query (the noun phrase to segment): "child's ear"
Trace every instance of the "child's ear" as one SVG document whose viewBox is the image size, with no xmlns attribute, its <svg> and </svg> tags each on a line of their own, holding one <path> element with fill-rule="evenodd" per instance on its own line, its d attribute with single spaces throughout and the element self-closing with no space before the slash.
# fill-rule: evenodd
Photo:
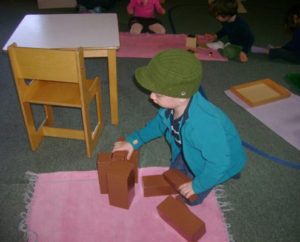
<svg viewBox="0 0 300 242">
<path fill-rule="evenodd" d="M 184 103 L 188 101 L 190 99 L 184 98 L 179 98 L 179 101 L 182 103 Z"/>
</svg>

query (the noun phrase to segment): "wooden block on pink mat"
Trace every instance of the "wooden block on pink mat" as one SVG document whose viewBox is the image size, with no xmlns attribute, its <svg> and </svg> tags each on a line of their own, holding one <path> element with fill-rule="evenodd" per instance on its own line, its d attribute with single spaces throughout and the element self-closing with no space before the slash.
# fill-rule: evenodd
<svg viewBox="0 0 300 242">
<path fill-rule="evenodd" d="M 97 166 L 99 185 L 100 189 L 100 193 L 105 194 L 109 193 L 108 192 L 107 175 L 107 169 L 111 162 L 111 153 L 107 153 L 101 152 L 98 154 L 97 161 Z"/>
<path fill-rule="evenodd" d="M 128 160 L 127 161 L 131 163 L 133 166 L 135 177 L 135 183 L 138 183 L 138 174 L 139 158 L 139 152 L 136 150 L 135 149 L 130 159 Z"/>
<path fill-rule="evenodd" d="M 157 210 L 161 218 L 168 224 L 172 227 L 183 237 L 188 241 L 193 242 L 197 241 L 204 235 L 206 231 L 206 227 L 204 222 L 198 217 L 189 210 L 189 209 L 184 203 L 177 199 L 175 199 L 171 196 L 168 196 L 164 201 L 157 206 Z"/>
<path fill-rule="evenodd" d="M 163 175 L 168 182 L 178 191 L 180 186 L 185 183 L 193 181 L 191 179 L 178 170 L 176 169 L 169 169 L 163 173 Z M 197 199 L 197 195 L 195 194 L 188 198 L 191 202 L 195 201 Z"/>
<path fill-rule="evenodd" d="M 186 39 L 186 47 L 187 49 L 191 49 L 193 50 L 197 48 L 197 37 L 194 35 L 188 35 Z"/>
<path fill-rule="evenodd" d="M 165 195 L 176 194 L 177 192 L 165 179 L 163 175 L 159 174 L 160 175 L 155 175 L 143 176 L 142 179 L 143 185 L 144 197 L 147 197 Z"/>
<path fill-rule="evenodd" d="M 135 191 L 134 192 L 135 177 L 133 168 L 132 164 L 126 161 L 115 161 L 111 162 L 107 169 L 107 177 L 108 191 L 110 205 L 116 206 L 122 208 L 128 209 L 134 197 Z"/>
</svg>

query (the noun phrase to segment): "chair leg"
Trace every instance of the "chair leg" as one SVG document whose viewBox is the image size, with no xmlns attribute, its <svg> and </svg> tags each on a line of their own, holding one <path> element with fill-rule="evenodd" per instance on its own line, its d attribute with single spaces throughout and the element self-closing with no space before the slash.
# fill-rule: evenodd
<svg viewBox="0 0 300 242">
<path fill-rule="evenodd" d="M 99 136 L 102 129 L 104 125 L 103 120 L 103 109 L 101 95 L 102 92 L 100 83 L 99 81 L 99 86 L 97 91 L 95 95 L 96 101 L 97 120 L 97 124 L 95 129 L 94 132 L 94 139 L 98 139 Z"/>
<path fill-rule="evenodd" d="M 44 125 L 47 126 L 51 126 L 53 125 L 54 117 L 53 110 L 52 106 L 46 105 L 44 105 L 45 116 L 45 120 Z"/>
<path fill-rule="evenodd" d="M 86 146 L 87 156 L 90 158 L 92 155 L 93 151 L 95 148 L 100 135 L 101 131 L 103 127 L 103 113 L 102 108 L 101 91 L 100 80 L 98 80 L 95 88 L 96 90 L 93 96 L 94 96 L 96 104 L 96 112 L 97 122 L 95 127 L 92 131 L 92 129 L 90 125 L 90 114 L 88 109 L 89 105 L 84 105 L 84 107 L 82 107 L 82 115 L 84 130 Z"/>
<path fill-rule="evenodd" d="M 31 146 L 32 150 L 36 150 L 38 147 L 40 143 L 43 138 L 43 135 L 41 129 L 40 129 L 37 131 L 35 127 L 32 110 L 31 107 L 30 103 L 24 102 L 26 103 L 21 103 L 21 104 L 23 115 L 24 120 L 27 131 L 28 136 Z"/>
<path fill-rule="evenodd" d="M 91 148 L 92 140 L 92 136 L 90 122 L 90 114 L 88 109 L 89 105 L 87 105 L 83 104 L 81 111 L 82 115 L 83 125 L 85 140 L 84 138 L 86 145 L 86 152 L 88 157 L 90 158 L 92 155 L 92 146 Z"/>
</svg>

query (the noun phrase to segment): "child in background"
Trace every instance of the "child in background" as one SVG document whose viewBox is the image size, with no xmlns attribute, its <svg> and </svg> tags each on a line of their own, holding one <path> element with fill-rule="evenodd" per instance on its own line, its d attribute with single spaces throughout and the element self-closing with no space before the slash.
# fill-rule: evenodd
<svg viewBox="0 0 300 242">
<path fill-rule="evenodd" d="M 238 57 L 241 62 L 248 62 L 248 54 L 254 42 L 254 37 L 249 26 L 245 20 L 237 14 L 238 4 L 236 0 L 213 0 L 209 5 L 209 10 L 212 16 L 213 16 L 222 24 L 222 28 L 215 34 L 205 34 L 206 38 L 209 42 L 213 42 L 219 40 L 224 37 L 228 37 L 228 41 L 231 45 L 241 47 L 236 49 L 238 50 Z M 217 46 L 217 48 L 226 48 L 227 45 Z M 213 45 L 210 46 L 214 49 Z M 233 48 L 230 46 L 227 48 Z"/>
<path fill-rule="evenodd" d="M 233 177 L 237 177 L 245 165 L 246 158 L 238 132 L 228 117 L 218 108 L 204 98 L 198 91 L 202 77 L 202 66 L 200 61 L 191 53 L 185 50 L 179 49 L 169 49 L 158 54 L 151 60 L 147 66 L 141 67 L 136 70 L 135 75 L 138 84 L 150 92 L 150 99 L 160 108 L 156 116 L 143 128 L 138 130 L 126 137 L 126 141 L 121 141 L 114 143 L 112 152 L 119 151 L 128 151 L 128 160 L 135 149 L 139 149 L 143 145 L 148 142 L 164 135 L 171 149 L 171 159 L 170 168 L 178 169 L 193 180 L 192 182 L 186 183 L 179 188 L 181 197 L 187 204 L 192 205 L 200 204 L 209 193 L 213 187 L 224 182 Z M 191 203 L 187 198 L 197 193 L 198 199 Z"/>
<path fill-rule="evenodd" d="M 77 9 L 79 13 L 100 13 L 104 10 L 103 9 L 107 10 L 110 9 L 115 5 L 116 1 L 117 0 L 76 0 L 77 4 Z"/>
<path fill-rule="evenodd" d="M 292 39 L 280 48 L 272 48 L 267 51 L 268 54 L 270 59 L 282 59 L 292 63 L 299 64 L 300 64 L 300 4 L 297 4 L 290 8 L 287 14 L 285 22 L 287 30 L 291 33 L 292 37 Z"/>
<path fill-rule="evenodd" d="M 165 14 L 165 10 L 161 5 L 159 0 L 130 0 L 129 4 L 127 6 L 127 11 L 129 15 L 134 15 L 130 18 L 129 23 L 130 29 L 130 33 L 135 34 L 139 34 L 142 32 L 149 32 L 161 34 L 167 33 L 164 27 L 160 21 L 156 18 L 155 17 L 155 12 L 156 12 L 162 15 Z"/>
</svg>

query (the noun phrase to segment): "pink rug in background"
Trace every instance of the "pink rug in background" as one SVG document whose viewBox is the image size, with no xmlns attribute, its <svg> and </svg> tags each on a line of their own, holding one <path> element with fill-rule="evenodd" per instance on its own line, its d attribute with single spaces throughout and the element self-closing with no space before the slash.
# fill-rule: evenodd
<svg viewBox="0 0 300 242">
<path fill-rule="evenodd" d="M 96 171 L 81 171 L 79 172 L 61 172 L 38 174 L 31 174 L 31 181 L 36 178 L 35 185 L 30 204 L 27 207 L 26 228 L 30 242 L 36 241 L 45 242 L 138 242 L 166 242 L 185 241 L 178 233 L 161 219 L 157 213 L 156 206 L 165 199 L 165 196 L 152 197 L 144 198 L 143 194 L 141 181 L 135 186 L 135 196 L 129 210 L 111 206 L 110 207 L 107 195 L 99 193 L 98 175 Z M 206 234 L 201 238 L 201 242 L 225 242 L 229 241 L 226 225 L 214 191 L 213 191 L 200 206 L 190 207 L 190 209 L 206 223 Z M 161 167 L 139 168 L 139 176 L 154 174 L 161 174 L 166 168 Z"/>
<path fill-rule="evenodd" d="M 185 45 L 186 41 L 187 35 L 183 34 L 153 34 L 145 33 L 137 35 L 133 35 L 127 32 L 120 32 L 120 47 L 117 53 L 118 57 L 147 58 L 152 58 L 158 53 L 164 50 L 172 48 L 177 48 L 186 49 Z M 206 48 L 197 48 L 195 55 L 198 59 L 202 60 L 213 61 L 227 61 L 227 58 L 223 57 L 218 51 Z M 205 38 L 201 36 L 197 36 L 198 43 L 205 43 Z"/>
</svg>

